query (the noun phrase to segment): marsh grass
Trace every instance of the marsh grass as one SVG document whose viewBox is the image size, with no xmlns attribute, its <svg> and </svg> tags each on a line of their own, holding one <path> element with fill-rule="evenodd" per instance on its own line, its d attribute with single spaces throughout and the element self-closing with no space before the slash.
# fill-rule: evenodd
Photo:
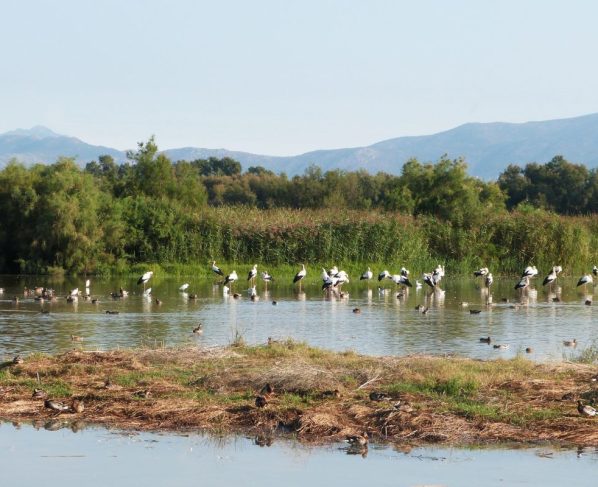
<svg viewBox="0 0 598 487">
<path fill-rule="evenodd" d="M 53 357 L 38 355 L 26 358 L 25 363 L 0 369 L 0 408 L 8 419 L 35 419 L 46 414 L 31 397 L 32 388 L 42 387 L 54 398 L 66 400 L 74 396 L 85 398 L 86 408 L 83 417 L 88 421 L 141 429 L 168 429 L 203 428 L 215 431 L 275 430 L 282 425 L 305 441 L 337 441 L 350 432 L 369 431 L 372 436 L 393 441 L 469 443 L 483 441 L 530 441 L 552 438 L 556 441 L 592 444 L 598 441 L 598 430 L 592 420 L 578 417 L 574 401 L 562 401 L 563 394 L 572 392 L 584 398 L 593 393 L 590 378 L 595 368 L 584 364 L 538 365 L 522 358 L 487 361 L 429 356 L 391 357 L 369 357 L 350 352 L 332 352 L 289 340 L 273 341 L 265 345 L 247 346 L 240 340 L 228 347 L 176 349 L 166 348 L 97 352 L 75 351 Z M 267 382 L 274 390 L 263 410 L 254 406 L 255 397 Z M 371 391 L 386 392 L 391 401 L 373 402 L 368 398 Z M 140 398 L 133 395 L 139 389 L 152 391 L 150 398 Z M 398 400 L 411 408 L 405 412 L 392 406 Z M 105 378 L 111 378 L 114 388 L 105 389 Z"/>
</svg>

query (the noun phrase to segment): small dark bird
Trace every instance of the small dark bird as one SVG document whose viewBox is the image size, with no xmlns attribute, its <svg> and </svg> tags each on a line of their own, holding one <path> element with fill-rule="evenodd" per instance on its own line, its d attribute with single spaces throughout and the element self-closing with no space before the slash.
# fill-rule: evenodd
<svg viewBox="0 0 598 487">
<path fill-rule="evenodd" d="M 255 406 L 258 408 L 263 408 L 267 405 L 267 401 L 266 397 L 262 396 L 263 395 L 259 395 L 255 397 Z"/>
<path fill-rule="evenodd" d="M 24 363 L 24 359 L 19 355 L 18 355 L 13 358 L 12 363 L 15 365 L 23 364 Z"/>
<path fill-rule="evenodd" d="M 527 347 L 525 350 L 525 352 L 529 354 L 533 352 L 533 349 L 531 347 Z"/>
<path fill-rule="evenodd" d="M 340 391 L 337 389 L 333 390 L 331 390 L 323 391 L 321 395 L 323 399 L 324 398 L 337 398 L 341 397 Z"/>
<path fill-rule="evenodd" d="M 203 327 L 201 323 L 200 323 L 194 328 L 193 328 L 192 332 L 196 334 L 201 334 L 203 331 Z"/>
<path fill-rule="evenodd" d="M 277 301 L 272 301 L 272 305 L 277 305 L 278 304 Z"/>
<path fill-rule="evenodd" d="M 274 391 L 273 388 L 270 383 L 266 383 L 261 389 L 259 394 L 262 396 L 268 397 L 273 394 Z"/>
<path fill-rule="evenodd" d="M 118 315 L 119 313 L 119 311 L 106 310 L 106 314 L 114 315 Z"/>
<path fill-rule="evenodd" d="M 376 391 L 369 393 L 369 400 L 377 402 L 390 400 L 390 398 L 387 393 L 379 392 L 374 392 Z"/>
<path fill-rule="evenodd" d="M 365 433 L 364 431 L 363 435 L 350 435 L 346 436 L 346 441 L 352 445 L 361 445 L 363 446 L 368 444 L 369 437 L 366 431 Z"/>
<path fill-rule="evenodd" d="M 567 347 L 575 347 L 577 346 L 577 342 L 575 338 L 571 340 L 567 340 L 563 341 L 563 345 Z"/>
<path fill-rule="evenodd" d="M 359 308 L 355 308 L 351 311 L 356 314 L 357 314 L 361 313 L 361 309 Z"/>
<path fill-rule="evenodd" d="M 62 403 L 53 400 L 47 399 L 44 402 L 44 407 L 51 410 L 59 412 L 63 412 L 69 410 L 70 408 Z"/>
<path fill-rule="evenodd" d="M 481 310 L 475 309 L 471 309 L 469 310 L 470 314 L 480 314 L 481 312 Z"/>
<path fill-rule="evenodd" d="M 234 299 L 238 299 L 242 296 L 238 293 L 234 293 L 233 296 Z"/>
<path fill-rule="evenodd" d="M 83 338 L 81 336 L 71 335 L 71 341 L 83 341 Z"/>
<path fill-rule="evenodd" d="M 133 393 L 134 398 L 135 397 L 142 398 L 147 398 L 151 396 L 151 392 L 148 390 L 140 390 Z"/>
<path fill-rule="evenodd" d="M 588 299 L 585 301 L 585 305 L 590 306 L 592 305 L 592 300 Z"/>
<path fill-rule="evenodd" d="M 99 302 L 100 301 L 96 298 L 95 298 L 91 300 L 92 304 L 98 304 Z"/>
<path fill-rule="evenodd" d="M 188 299 L 192 300 L 196 300 L 198 298 L 197 294 L 189 294 Z"/>
<path fill-rule="evenodd" d="M 582 401 L 580 400 L 579 399 L 577 407 L 578 411 L 581 415 L 589 417 L 593 417 L 597 415 L 597 413 L 596 409 L 591 406 L 587 405 L 583 405 Z"/>
<path fill-rule="evenodd" d="M 161 305 L 162 303 L 162 301 L 160 299 L 156 298 L 155 297 L 155 301 L 156 305 Z"/>
<path fill-rule="evenodd" d="M 496 344 L 492 346 L 494 347 L 492 348 L 496 349 L 500 349 L 504 350 L 509 348 L 509 345 L 507 344 Z"/>
<path fill-rule="evenodd" d="M 479 339 L 480 342 L 490 344 L 491 342 L 491 337 L 489 336 L 487 337 L 483 337 Z"/>
<path fill-rule="evenodd" d="M 565 401 L 569 401 L 574 400 L 575 394 L 571 392 L 564 394 L 561 398 L 561 400 Z"/>
</svg>

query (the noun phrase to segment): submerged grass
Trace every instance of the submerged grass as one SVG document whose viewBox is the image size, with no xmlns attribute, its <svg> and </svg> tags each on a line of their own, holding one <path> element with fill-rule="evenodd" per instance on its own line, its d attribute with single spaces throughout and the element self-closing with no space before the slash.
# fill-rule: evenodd
<svg viewBox="0 0 598 487">
<path fill-rule="evenodd" d="M 86 407 L 81 417 L 92 422 L 139 429 L 172 429 L 203 428 L 216 431 L 251 431 L 272 434 L 281 429 L 292 432 L 305 441 L 337 441 L 347 434 L 366 431 L 375 438 L 398 442 L 444 442 L 463 444 L 480 442 L 552 440 L 556 442 L 598 445 L 598 430 L 595 420 L 578 416 L 575 399 L 598 397 L 591 366 L 580 364 L 538 365 L 523 359 L 485 361 L 424 356 L 395 357 L 368 357 L 351 352 L 337 353 L 290 341 L 281 341 L 259 346 L 248 346 L 240 342 L 224 348 L 198 349 L 151 349 L 105 352 L 75 351 L 53 357 L 39 355 L 28 357 L 23 365 L 6 365 L 0 372 L 0 407 L 4 418 L 40 420 L 49 415 L 40 401 L 30 398 L 33 388 L 42 388 L 53 398 L 66 401 L 76 397 L 85 400 Z M 377 402 L 368 398 L 371 391 L 388 394 L 388 400 Z M 253 403 L 258 394 L 266 394 L 267 407 L 259 408 Z M 270 395 L 260 391 L 268 383 L 275 391 Z"/>
</svg>

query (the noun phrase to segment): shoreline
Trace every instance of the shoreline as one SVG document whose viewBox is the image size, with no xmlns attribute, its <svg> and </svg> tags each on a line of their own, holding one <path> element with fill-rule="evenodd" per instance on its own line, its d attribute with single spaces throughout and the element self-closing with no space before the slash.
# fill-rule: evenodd
<svg viewBox="0 0 598 487">
<path fill-rule="evenodd" d="M 9 421 L 84 423 L 128 430 L 251 434 L 265 439 L 288 434 L 305 443 L 326 444 L 344 440 L 346 436 L 367 433 L 371 441 L 416 446 L 430 444 L 461 446 L 513 444 L 526 445 L 542 442 L 565 446 L 598 446 L 598 417 L 581 417 L 576 409 L 577 400 L 598 402 L 597 370 L 595 365 L 565 363 L 537 364 L 522 358 L 485 361 L 454 357 L 420 356 L 394 357 L 371 357 L 349 352 L 331 352 L 291 341 L 274 342 L 251 347 L 240 343 L 224 347 L 143 349 L 111 351 L 74 351 L 54 356 L 33 354 L 20 364 L 5 363 L 0 366 L 0 417 Z M 44 407 L 44 398 L 32 398 L 33 389 L 42 389 L 50 399 L 72 406 L 72 400 L 83 401 L 84 411 L 56 412 Z M 265 398 L 264 408 L 256 405 L 256 396 Z"/>
</svg>

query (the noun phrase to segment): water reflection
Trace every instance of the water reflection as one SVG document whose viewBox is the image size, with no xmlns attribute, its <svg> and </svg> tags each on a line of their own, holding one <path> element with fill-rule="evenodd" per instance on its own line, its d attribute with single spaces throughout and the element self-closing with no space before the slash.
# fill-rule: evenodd
<svg viewBox="0 0 598 487">
<path fill-rule="evenodd" d="M 335 350 L 352 349 L 362 353 L 402 355 L 412 353 L 458 354 L 479 358 L 511 357 L 532 347 L 534 353 L 527 355 L 534 360 L 560 360 L 578 355 L 598 340 L 591 294 L 575 286 L 576 280 L 559 277 L 559 284 L 550 289 L 535 283 L 520 293 L 513 289 L 513 280 L 496 278 L 490 290 L 471 279 L 443 279 L 441 289 L 396 287 L 390 280 L 374 286 L 357 280 L 345 285 L 342 291 L 323 292 L 318 281 L 304 281 L 302 287 L 270 283 L 266 291 L 263 281 L 257 283 L 257 301 L 251 301 L 245 283 L 235 283 L 237 298 L 223 292 L 223 287 L 208 279 L 189 280 L 190 287 L 182 293 L 179 289 L 181 283 L 174 279 L 156 279 L 152 281 L 152 298 L 142 296 L 143 289 L 133 281 L 106 280 L 94 279 L 90 298 L 67 303 L 65 297 L 73 287 L 83 287 L 76 280 L 51 283 L 42 279 L 0 276 L 0 284 L 6 291 L 0 298 L 0 358 L 39 351 L 56 352 L 78 347 L 101 349 L 147 345 L 223 345 L 241 336 L 247 343 L 265 343 L 270 336 L 276 339 L 292 338 Z M 23 288 L 38 285 L 54 285 L 59 299 L 41 302 L 23 294 Z M 509 344 L 509 349 L 497 349 L 479 342 L 479 337 L 492 336 L 492 342 Z M 574 338 L 580 343 L 575 350 L 563 349 L 562 341 Z M 199 336 L 191 332 L 202 321 L 204 333 Z M 84 337 L 82 343 L 72 343 L 71 335 Z M 122 288 L 131 290 L 128 296 L 120 297 Z M 18 303 L 11 300 L 14 295 L 20 296 Z M 361 313 L 352 313 L 358 307 Z"/>
<path fill-rule="evenodd" d="M 418 448 L 407 444 L 389 445 L 372 444 L 367 448 L 335 444 L 322 447 L 310 447 L 283 438 L 260 433 L 246 438 L 238 436 L 205 436 L 193 433 L 177 434 L 154 434 L 106 430 L 73 423 L 67 426 L 58 419 L 29 425 L 0 424 L 0 467 L 3 484 L 29 487 L 48 483 L 72 485 L 78 483 L 91 487 L 129 484 L 149 487 L 165 485 L 189 486 L 206 485 L 257 485 L 264 487 L 282 485 L 294 486 L 315 485 L 360 485 L 372 483 L 385 486 L 459 485 L 464 486 L 544 485 L 548 486 L 574 485 L 578 487 L 595 486 L 595 473 L 598 466 L 598 450 L 594 448 L 559 450 L 548 445 L 527 449 L 492 449 Z"/>
</svg>

